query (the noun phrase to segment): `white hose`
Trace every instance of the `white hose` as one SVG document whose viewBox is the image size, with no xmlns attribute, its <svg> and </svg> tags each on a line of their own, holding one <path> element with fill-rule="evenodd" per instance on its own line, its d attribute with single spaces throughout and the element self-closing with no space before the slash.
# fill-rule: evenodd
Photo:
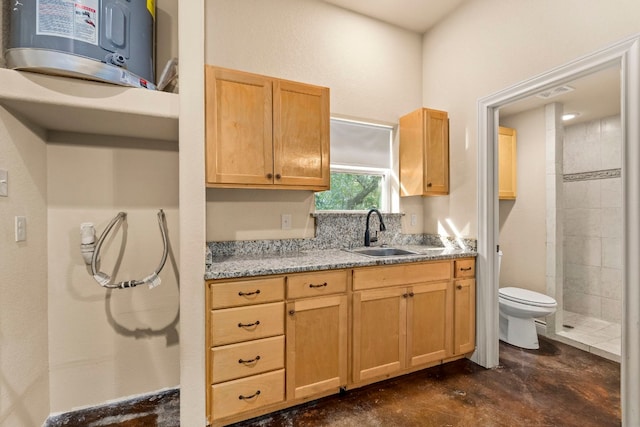
<svg viewBox="0 0 640 427">
<path fill-rule="evenodd" d="M 122 281 L 118 283 L 112 283 L 112 278 L 107 274 L 98 270 L 97 265 L 101 247 L 111 230 L 118 224 L 122 222 L 126 219 L 126 212 L 120 212 L 112 219 L 100 236 L 96 244 L 91 261 L 91 273 L 94 279 L 103 287 L 113 289 L 122 289 L 134 287 L 146 283 L 152 288 L 160 284 L 161 281 L 158 275 L 164 267 L 168 254 L 168 242 L 166 233 L 165 214 L 161 208 L 157 214 L 158 221 L 163 243 L 163 252 L 161 260 L 156 270 L 148 276 L 140 280 L 134 280 Z"/>
</svg>

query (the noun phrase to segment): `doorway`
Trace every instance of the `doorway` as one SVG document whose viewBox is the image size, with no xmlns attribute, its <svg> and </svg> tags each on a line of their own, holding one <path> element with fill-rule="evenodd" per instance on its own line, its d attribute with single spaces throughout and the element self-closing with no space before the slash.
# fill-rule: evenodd
<svg viewBox="0 0 640 427">
<path fill-rule="evenodd" d="M 636 380 L 640 375 L 640 266 L 637 261 L 640 257 L 640 123 L 636 118 L 640 116 L 640 37 L 636 35 L 536 77 L 479 100 L 478 121 L 478 219 L 478 246 L 477 273 L 479 285 L 477 302 L 478 306 L 477 347 L 473 360 L 486 367 L 497 366 L 499 358 L 498 349 L 498 250 L 499 214 L 497 194 L 497 152 L 495 145 L 500 108 L 545 90 L 550 89 L 606 68 L 617 65 L 621 67 L 621 92 L 622 106 L 621 117 L 623 161 L 621 171 L 623 186 L 623 199 L 622 302 L 622 342 L 621 379 L 622 413 L 623 423 L 627 425 L 640 425 L 640 410 L 636 403 L 640 398 L 640 383 Z"/>
</svg>

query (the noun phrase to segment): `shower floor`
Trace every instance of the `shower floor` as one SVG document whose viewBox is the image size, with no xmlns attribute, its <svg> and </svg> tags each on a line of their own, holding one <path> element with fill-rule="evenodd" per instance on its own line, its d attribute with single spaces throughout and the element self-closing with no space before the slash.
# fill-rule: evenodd
<svg viewBox="0 0 640 427">
<path fill-rule="evenodd" d="M 595 318 L 564 310 L 563 313 L 563 327 L 555 334 L 548 334 L 551 338 L 565 343 L 616 362 L 620 362 L 621 350 L 621 324 L 610 322 L 600 319 Z"/>
</svg>

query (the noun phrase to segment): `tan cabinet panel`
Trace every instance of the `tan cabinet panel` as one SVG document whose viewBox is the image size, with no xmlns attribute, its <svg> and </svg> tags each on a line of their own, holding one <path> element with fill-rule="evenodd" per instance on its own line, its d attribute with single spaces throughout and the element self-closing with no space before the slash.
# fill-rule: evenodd
<svg viewBox="0 0 640 427">
<path fill-rule="evenodd" d="M 512 200 L 516 199 L 517 191 L 517 169 L 516 130 L 504 127 L 499 127 L 498 138 L 498 157 L 499 179 L 499 199 L 504 200 Z"/>
<path fill-rule="evenodd" d="M 475 277 L 475 258 L 473 259 L 459 259 L 454 261 L 454 277 L 457 278 L 471 277 Z"/>
<path fill-rule="evenodd" d="M 287 298 L 294 299 L 319 296 L 346 292 L 347 288 L 347 272 L 344 270 L 336 270 L 332 271 L 325 271 L 292 275 L 287 277 Z"/>
<path fill-rule="evenodd" d="M 355 269 L 353 273 L 353 289 L 356 290 L 385 287 L 399 285 L 408 285 L 414 283 L 421 283 L 429 281 L 438 281 L 450 279 L 452 275 L 451 266 L 451 261 L 444 261 L 440 262 L 418 263 L 400 264 L 391 266 L 364 268 Z"/>
<path fill-rule="evenodd" d="M 406 353 L 406 320 L 407 292 L 406 288 L 389 288 L 354 292 L 353 298 L 353 381 L 357 382 L 401 371 L 405 367 Z"/>
<path fill-rule="evenodd" d="M 300 300 L 287 304 L 287 399 L 298 399 L 331 390 L 338 391 L 339 387 L 347 385 L 347 370 L 348 366 L 347 351 L 347 325 L 348 319 L 347 298 L 346 294 Z"/>
<path fill-rule="evenodd" d="M 213 418 L 218 419 L 253 410 L 272 404 L 283 401 L 285 396 L 285 370 L 276 371 L 237 380 L 217 384 L 212 386 L 212 400 L 211 404 L 213 411 Z"/>
<path fill-rule="evenodd" d="M 224 309 L 211 311 L 211 344 L 216 346 L 257 339 L 284 334 L 284 302 L 279 303 L 261 304 L 259 305 Z"/>
<path fill-rule="evenodd" d="M 426 196 L 445 195 L 449 193 L 449 127 L 448 114 L 443 111 L 421 108 L 400 118 L 399 124 L 400 130 L 399 166 L 400 170 L 400 188 L 401 196 Z"/>
<path fill-rule="evenodd" d="M 451 282 L 440 282 L 431 284 L 417 285 L 410 288 L 407 315 L 408 319 L 407 342 L 408 363 L 409 367 L 416 367 L 431 362 L 444 359 L 452 352 L 453 326 L 453 286 Z"/>
<path fill-rule="evenodd" d="M 284 368 L 284 350 L 285 341 L 284 336 L 278 336 L 269 338 L 222 346 L 212 348 L 212 383 L 218 383 Z"/>
<path fill-rule="evenodd" d="M 210 296 L 210 307 L 214 309 L 264 303 L 284 300 L 284 277 L 276 277 L 274 278 L 264 278 L 238 281 L 209 283 Z"/>
<path fill-rule="evenodd" d="M 475 291 L 475 279 L 457 280 L 454 285 L 455 300 L 454 315 L 454 354 L 456 355 L 468 353 L 474 351 L 475 347 L 475 306 L 476 302 Z"/>
<path fill-rule="evenodd" d="M 329 88 L 321 87 L 207 65 L 205 73 L 206 156 L 206 182 L 208 187 L 302 189 L 318 191 L 329 189 L 330 181 L 329 152 Z"/>
</svg>

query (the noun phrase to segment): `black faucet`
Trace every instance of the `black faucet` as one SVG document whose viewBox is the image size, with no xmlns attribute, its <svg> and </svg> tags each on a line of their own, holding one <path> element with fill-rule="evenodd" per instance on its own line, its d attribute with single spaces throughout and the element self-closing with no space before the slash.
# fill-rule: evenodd
<svg viewBox="0 0 640 427">
<path fill-rule="evenodd" d="M 370 209 L 367 215 L 366 222 L 366 227 L 364 239 L 364 246 L 370 246 L 371 243 L 377 241 L 377 231 L 375 237 L 370 237 L 370 233 L 369 222 L 371 214 L 375 212 L 378 216 L 380 224 L 380 231 L 385 231 L 386 229 L 381 213 L 376 209 Z"/>
</svg>

